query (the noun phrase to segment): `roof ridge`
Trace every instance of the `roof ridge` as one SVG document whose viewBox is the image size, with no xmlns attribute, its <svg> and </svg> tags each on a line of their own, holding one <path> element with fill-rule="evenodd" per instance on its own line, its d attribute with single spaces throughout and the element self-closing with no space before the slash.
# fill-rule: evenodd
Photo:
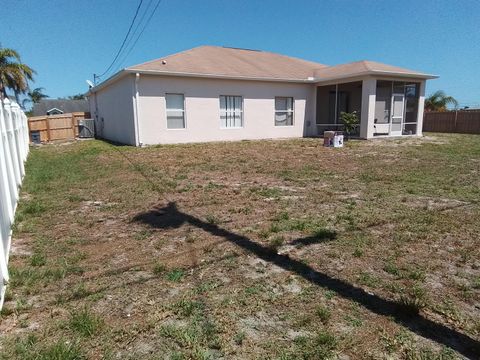
<svg viewBox="0 0 480 360">
<path fill-rule="evenodd" d="M 159 60 L 163 60 L 177 56 L 196 49 L 207 47 L 212 47 L 214 46 L 206 45 L 200 45 L 195 47 L 187 49 L 168 55 L 154 59 L 141 63 L 127 67 L 126 69 L 134 69 L 138 66 L 146 65 L 152 63 L 159 61 Z"/>
<path fill-rule="evenodd" d="M 332 68 L 349 65 L 358 64 L 362 65 L 365 69 L 369 71 L 373 71 L 374 70 L 370 65 L 370 63 L 383 64 L 381 63 L 363 59 L 365 60 L 358 60 L 344 63 L 333 65 L 328 66 L 328 68 Z"/>
<path fill-rule="evenodd" d="M 197 48 L 203 47 L 207 47 L 221 49 L 225 49 L 243 51 L 249 51 L 256 52 L 273 55 L 294 60 L 303 62 L 315 65 L 320 65 L 326 67 L 327 65 L 319 63 L 315 61 L 308 60 L 297 57 L 287 55 L 271 51 L 259 49 L 254 49 L 235 47 L 229 46 L 207 45 L 202 45 L 204 46 L 200 46 Z"/>
<path fill-rule="evenodd" d="M 286 55 L 270 51 L 261 50 L 261 52 L 266 53 L 273 55 L 280 56 L 285 58 L 292 59 L 298 61 L 304 62 L 317 65 L 320 65 L 324 67 L 328 67 L 330 65 L 327 65 L 313 61 L 300 58 L 288 55 Z"/>
<path fill-rule="evenodd" d="M 263 50 L 259 49 L 244 48 L 228 46 L 221 46 L 221 48 L 228 49 L 238 50 L 245 51 L 260 52 L 264 52 Z M 218 46 L 211 46 L 214 47 L 220 47 Z"/>
<path fill-rule="evenodd" d="M 372 62 L 368 60 L 363 60 L 361 61 L 365 68 L 370 71 L 373 71 L 373 68 L 372 68 L 370 63 Z"/>
<path fill-rule="evenodd" d="M 305 63 L 309 64 L 313 66 L 327 67 L 329 65 L 322 64 L 317 62 L 296 57 L 259 49 L 257 50 L 253 49 L 239 48 L 226 46 L 210 45 L 201 45 L 191 48 L 175 53 L 162 57 L 157 58 L 149 61 L 130 66 L 124 69 L 134 69 L 139 66 L 147 65 L 162 60 L 167 60 L 194 50 L 203 48 L 224 49 L 238 51 L 249 51 L 267 54 L 273 55 Z"/>
</svg>

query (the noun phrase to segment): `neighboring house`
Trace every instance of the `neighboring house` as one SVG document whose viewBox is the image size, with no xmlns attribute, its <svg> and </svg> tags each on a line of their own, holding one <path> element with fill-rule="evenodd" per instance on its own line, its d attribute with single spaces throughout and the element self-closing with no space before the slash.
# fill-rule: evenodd
<svg viewBox="0 0 480 360">
<path fill-rule="evenodd" d="M 96 131 L 99 136 L 116 142 L 135 145 L 275 138 L 285 138 L 323 135 L 324 130 L 341 129 L 340 113 L 357 111 L 360 118 L 359 137 L 368 139 L 387 136 L 422 135 L 425 81 L 437 77 L 423 73 L 370 61 L 361 61 L 335 66 L 330 66 L 263 51 L 210 46 L 203 46 L 130 67 L 120 71 L 102 83 L 90 89 L 89 95 L 90 107 L 96 122 Z"/>
<path fill-rule="evenodd" d="M 37 103 L 33 105 L 32 116 L 53 115 L 66 113 L 81 112 L 89 112 L 89 107 L 88 100 L 80 100 L 58 99 L 42 99 Z"/>
</svg>

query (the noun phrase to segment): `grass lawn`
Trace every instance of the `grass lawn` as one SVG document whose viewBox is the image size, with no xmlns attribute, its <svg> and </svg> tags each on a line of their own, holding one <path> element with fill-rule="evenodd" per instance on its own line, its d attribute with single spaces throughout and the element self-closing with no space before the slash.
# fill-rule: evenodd
<svg viewBox="0 0 480 360">
<path fill-rule="evenodd" d="M 16 219 L 10 264 L 11 279 L 0 323 L 0 359 L 357 359 L 447 359 L 480 357 L 480 136 L 430 134 L 422 139 L 351 141 L 342 149 L 324 149 L 320 140 L 253 141 L 149 147 L 141 149 L 115 146 L 97 140 L 33 148 L 27 163 L 27 171 Z"/>
</svg>

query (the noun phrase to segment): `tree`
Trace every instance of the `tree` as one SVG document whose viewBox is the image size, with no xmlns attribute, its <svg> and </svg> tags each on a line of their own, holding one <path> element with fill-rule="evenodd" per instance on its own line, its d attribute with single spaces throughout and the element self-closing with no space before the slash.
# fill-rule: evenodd
<svg viewBox="0 0 480 360">
<path fill-rule="evenodd" d="M 445 92 L 440 89 L 425 99 L 425 111 L 446 111 L 449 104 L 455 108 L 459 107 L 458 106 L 458 101 L 451 96 L 447 96 Z"/>
<path fill-rule="evenodd" d="M 7 89 L 13 90 L 18 104 L 19 100 L 19 95 L 26 93 L 29 87 L 27 82 L 33 80 L 34 70 L 27 65 L 22 63 L 19 53 L 12 49 L 0 47 L 0 99 L 3 105 L 3 99 L 7 97 Z"/>
<path fill-rule="evenodd" d="M 44 98 L 48 98 L 49 96 L 43 93 L 44 88 L 40 87 L 27 92 L 27 94 L 28 98 L 24 99 L 22 104 L 23 104 L 24 109 L 27 103 L 30 103 L 35 104 L 39 102 Z"/>
<path fill-rule="evenodd" d="M 81 93 L 71 96 L 66 97 L 70 100 L 83 100 L 85 99 L 85 95 L 86 94 Z"/>
</svg>

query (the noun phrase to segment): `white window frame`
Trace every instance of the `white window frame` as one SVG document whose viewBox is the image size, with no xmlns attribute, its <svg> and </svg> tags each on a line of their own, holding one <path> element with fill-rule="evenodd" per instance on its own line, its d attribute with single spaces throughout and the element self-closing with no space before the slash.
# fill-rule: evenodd
<svg viewBox="0 0 480 360">
<path fill-rule="evenodd" d="M 241 95 L 219 95 L 219 108 L 220 128 L 223 129 L 227 130 L 236 129 L 243 129 L 245 125 L 244 120 L 244 97 Z M 240 119 L 241 125 L 239 128 L 238 126 L 232 127 L 224 126 L 222 119 L 222 115 L 223 111 L 221 105 L 221 98 L 224 97 L 226 98 L 231 97 L 237 97 L 241 99 L 240 115 Z"/>
<path fill-rule="evenodd" d="M 186 109 L 186 98 L 184 93 L 165 93 L 165 107 L 166 119 L 165 117 L 166 122 L 165 125 L 167 130 L 172 131 L 182 131 L 187 129 Z M 184 127 L 182 128 L 169 128 L 168 125 L 168 113 L 169 111 L 167 105 L 167 95 L 179 95 L 183 96 L 183 117 Z"/>
<path fill-rule="evenodd" d="M 295 98 L 291 96 L 275 96 L 274 99 L 274 126 L 279 128 L 286 127 L 293 127 L 295 124 Z M 277 125 L 276 118 L 276 114 L 279 113 L 291 113 L 292 117 L 292 124 L 290 125 Z M 277 110 L 276 107 L 276 100 L 279 99 L 292 99 L 292 109 L 290 110 Z"/>
</svg>

